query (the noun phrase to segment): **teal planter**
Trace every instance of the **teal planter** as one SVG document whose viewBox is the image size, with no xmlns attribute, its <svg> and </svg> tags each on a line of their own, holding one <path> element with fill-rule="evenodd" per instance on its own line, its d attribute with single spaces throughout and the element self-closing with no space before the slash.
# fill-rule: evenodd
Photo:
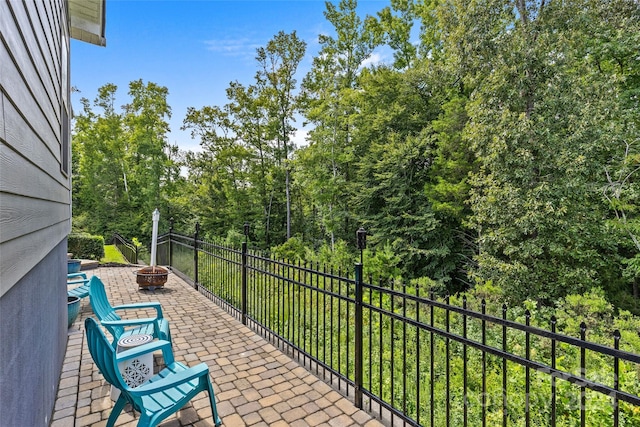
<svg viewBox="0 0 640 427">
<path fill-rule="evenodd" d="M 70 328 L 75 321 L 79 314 L 81 301 L 79 297 L 72 296 L 68 296 L 68 328 Z"/>
<path fill-rule="evenodd" d="M 68 262 L 68 274 L 75 273 L 79 272 L 81 268 L 81 260 L 77 259 L 69 259 Z"/>
</svg>

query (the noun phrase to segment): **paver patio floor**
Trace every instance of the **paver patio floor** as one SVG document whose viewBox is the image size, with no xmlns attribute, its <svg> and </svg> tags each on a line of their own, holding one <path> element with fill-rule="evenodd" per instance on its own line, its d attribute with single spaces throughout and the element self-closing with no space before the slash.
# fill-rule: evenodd
<svg viewBox="0 0 640 427">
<path fill-rule="evenodd" d="M 225 427 L 258 426 L 361 426 L 374 427 L 383 425 L 365 412 L 357 409 L 353 403 L 234 318 L 174 274 L 170 274 L 164 287 L 155 291 L 141 290 L 135 284 L 134 267 L 103 267 L 86 272 L 90 275 L 98 275 L 104 283 L 111 303 L 115 305 L 139 302 L 158 301 L 162 304 L 164 317 L 169 318 L 175 359 L 191 366 L 204 362 L 208 364 L 216 398 L 218 411 Z M 51 427 L 105 426 L 114 402 L 110 399 L 110 387 L 94 365 L 87 347 L 83 324 L 86 317 L 93 315 L 88 298 L 84 298 L 80 315 L 69 331 L 68 345 Z M 160 424 L 164 427 L 193 426 L 201 427 L 214 426 L 206 393 L 201 393 L 180 411 Z M 119 417 L 116 426 L 136 426 L 139 417 L 128 406 Z"/>
</svg>

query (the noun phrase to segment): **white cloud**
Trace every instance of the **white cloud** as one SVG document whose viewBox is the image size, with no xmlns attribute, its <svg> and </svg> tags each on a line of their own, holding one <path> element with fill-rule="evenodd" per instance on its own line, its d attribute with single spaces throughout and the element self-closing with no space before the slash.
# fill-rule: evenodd
<svg viewBox="0 0 640 427">
<path fill-rule="evenodd" d="M 261 47 L 260 43 L 254 40 L 247 38 L 240 38 L 236 39 L 208 40 L 204 42 L 207 47 L 207 50 L 229 56 L 241 57 L 248 56 L 254 57 L 256 53 L 257 48 Z"/>
<path fill-rule="evenodd" d="M 383 60 L 382 56 L 380 53 L 374 52 L 367 58 L 361 63 L 361 68 L 365 68 L 370 66 L 374 66 L 380 64 Z"/>
<path fill-rule="evenodd" d="M 309 132 L 305 129 L 297 129 L 292 136 L 292 141 L 298 148 L 303 147 L 308 145 L 307 138 Z"/>
</svg>

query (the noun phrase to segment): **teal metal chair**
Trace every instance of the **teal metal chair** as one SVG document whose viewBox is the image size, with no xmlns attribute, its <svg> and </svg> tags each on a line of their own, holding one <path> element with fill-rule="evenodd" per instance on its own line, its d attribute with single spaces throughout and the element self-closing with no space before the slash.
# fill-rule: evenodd
<svg viewBox="0 0 640 427">
<path fill-rule="evenodd" d="M 67 286 L 80 285 L 69 289 L 68 287 L 68 296 L 75 296 L 82 299 L 89 296 L 89 290 L 90 286 L 87 277 L 86 273 L 79 272 L 81 273 L 72 273 L 68 274 L 67 279 Z"/>
<path fill-rule="evenodd" d="M 120 394 L 107 421 L 107 427 L 112 427 L 127 403 L 131 404 L 134 410 L 140 413 L 137 427 L 155 426 L 168 417 L 178 411 L 195 396 L 203 391 L 208 392 L 214 422 L 215 426 L 221 426 L 221 421 L 217 412 L 214 393 L 209 374 L 208 366 L 204 363 L 190 368 L 179 362 L 175 362 L 170 343 L 161 339 L 123 352 L 117 353 L 96 321 L 92 318 L 88 318 L 84 321 L 88 347 L 95 364 L 108 382 L 120 390 Z M 123 379 L 118 368 L 118 363 L 156 350 L 161 350 L 167 367 L 139 386 L 134 388 L 130 387 Z"/>
<path fill-rule="evenodd" d="M 93 276 L 89 281 L 89 291 L 90 303 L 95 314 L 101 323 L 111 334 L 114 338 L 112 345 L 115 348 L 119 339 L 125 336 L 137 334 L 147 334 L 151 335 L 155 338 L 171 342 L 171 338 L 168 319 L 163 318 L 161 304 L 156 302 L 128 304 L 113 307 L 109 302 L 106 294 L 103 282 L 97 276 Z M 115 311 L 134 310 L 142 309 L 145 308 L 152 308 L 156 310 L 156 317 L 133 319 L 122 319 Z"/>
</svg>

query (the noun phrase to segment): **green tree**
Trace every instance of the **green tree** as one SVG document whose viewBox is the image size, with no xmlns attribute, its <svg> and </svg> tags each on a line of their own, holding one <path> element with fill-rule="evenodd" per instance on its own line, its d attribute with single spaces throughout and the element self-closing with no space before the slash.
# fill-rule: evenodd
<svg viewBox="0 0 640 427">
<path fill-rule="evenodd" d="M 204 229 L 217 236 L 225 236 L 228 230 L 234 227 L 239 228 L 245 219 L 249 207 L 248 193 L 249 163 L 252 157 L 251 151 L 238 136 L 236 132 L 241 122 L 237 124 L 232 105 L 228 104 L 222 108 L 205 106 L 198 111 L 190 107 L 184 120 L 184 129 L 190 129 L 193 137 L 199 138 L 203 151 L 189 156 L 190 176 L 191 182 L 196 188 L 197 199 L 193 203 L 200 222 Z"/>
<path fill-rule="evenodd" d="M 294 115 L 297 109 L 297 97 L 295 93 L 297 81 L 294 77 L 306 50 L 306 43 L 298 38 L 295 32 L 288 34 L 281 31 L 264 47 L 258 48 L 256 58 L 261 67 L 256 76 L 257 86 L 261 88 L 261 95 L 265 100 L 265 104 L 269 117 L 269 129 L 273 135 L 276 145 L 275 153 L 278 166 L 284 170 L 285 180 L 286 214 L 286 239 L 291 238 L 291 192 L 289 158 L 296 147 L 291 143 L 291 136 L 296 130 L 293 124 L 295 120 Z"/>
<path fill-rule="evenodd" d="M 171 200 L 181 182 L 179 174 L 180 161 L 177 148 L 166 144 L 166 134 L 169 130 L 167 120 L 170 115 L 170 108 L 165 100 L 169 90 L 153 83 L 144 83 L 140 80 L 129 83 L 131 101 L 120 113 L 115 107 L 117 87 L 110 83 L 98 89 L 98 95 L 92 104 L 86 99 L 82 99 L 83 111 L 75 119 L 73 138 L 73 152 L 77 159 L 73 173 L 78 181 L 74 188 L 74 220 L 76 228 L 107 237 L 116 230 L 130 237 L 150 236 L 151 224 L 151 214 L 156 207 L 162 211 L 161 220 L 168 221 Z"/>
<path fill-rule="evenodd" d="M 417 18 L 416 12 L 417 6 L 413 0 L 391 0 L 391 5 L 382 9 L 381 11 L 377 13 L 377 18 L 369 21 L 371 29 L 377 37 L 394 50 L 394 62 L 393 66 L 398 69 L 407 69 L 412 67 L 417 59 L 417 46 L 411 41 L 411 32 Z"/>
<path fill-rule="evenodd" d="M 358 76 L 366 59 L 372 54 L 378 39 L 371 27 L 371 18 L 363 22 L 356 13 L 357 0 L 341 0 L 338 5 L 326 2 L 325 18 L 333 25 L 336 36 L 320 35 L 319 40 L 321 47 L 319 54 L 313 60 L 312 70 L 303 79 L 303 113 L 313 128 L 309 133 L 310 144 L 300 156 L 302 181 L 307 188 L 325 233 L 333 246 L 337 238 L 349 238 L 353 231 L 352 215 L 348 206 L 351 182 L 354 178 L 355 154 L 357 150 L 353 141 L 353 120 L 357 113 L 354 96 L 358 89 Z"/>
<path fill-rule="evenodd" d="M 476 84 L 468 110 L 470 122 L 464 132 L 481 163 L 474 177 L 471 204 L 473 211 L 472 223 L 479 235 L 478 279 L 497 283 L 512 299 L 521 300 L 530 297 L 547 303 L 569 292 L 580 293 L 614 277 L 617 241 L 611 239 L 604 221 L 606 211 L 600 194 L 603 166 L 611 154 L 610 138 L 606 131 L 614 119 L 611 113 L 616 103 L 615 90 L 590 59 L 589 46 L 596 27 L 601 25 L 599 2 L 546 3 L 518 1 L 514 10 L 509 2 L 494 2 L 485 14 L 495 18 L 481 31 L 460 32 L 459 45 L 478 46 L 465 57 L 470 81 Z M 612 3 L 606 26 L 618 24 Z M 480 13 L 472 8 L 467 14 Z"/>
<path fill-rule="evenodd" d="M 118 208 L 130 203 L 128 182 L 128 167 L 122 155 L 125 145 L 126 136 L 123 129 L 123 116 L 114 108 L 117 86 L 107 83 L 99 89 L 92 106 L 100 112 L 94 112 L 88 99 L 82 98 L 83 111 L 76 117 L 73 137 L 74 171 L 75 178 L 73 199 L 74 216 L 77 220 L 76 228 L 80 228 L 95 234 L 103 235 L 115 230 L 113 226 L 120 223 Z"/>
</svg>

